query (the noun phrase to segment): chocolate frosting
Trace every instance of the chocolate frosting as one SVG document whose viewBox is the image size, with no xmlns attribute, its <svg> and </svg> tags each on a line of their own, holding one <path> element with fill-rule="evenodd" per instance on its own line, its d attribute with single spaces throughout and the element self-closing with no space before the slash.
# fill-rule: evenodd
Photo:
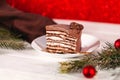
<svg viewBox="0 0 120 80">
<path fill-rule="evenodd" d="M 4 26 L 4 28 L 9 29 L 9 30 L 18 34 L 22 34 L 21 37 L 23 39 L 29 42 L 31 42 L 31 41 L 39 36 L 41 36 L 45 34 L 46 33 L 45 26 L 47 25 L 56 24 L 53 20 L 47 17 L 35 14 L 23 12 L 14 8 L 13 8 L 7 4 L 5 0 L 1 0 L 0 3 L 0 25 Z"/>
</svg>

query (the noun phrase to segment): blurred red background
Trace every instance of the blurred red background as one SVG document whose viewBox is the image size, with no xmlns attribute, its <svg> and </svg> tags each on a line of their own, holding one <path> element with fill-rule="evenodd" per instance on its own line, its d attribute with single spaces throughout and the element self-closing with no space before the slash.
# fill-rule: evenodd
<svg viewBox="0 0 120 80">
<path fill-rule="evenodd" d="M 92 21 L 103 22 L 116 23 L 120 23 L 120 0 L 7 0 L 10 5 L 14 7 L 24 11 L 27 12 L 38 14 L 52 18 L 64 19 L 68 19 L 83 20 Z"/>
</svg>

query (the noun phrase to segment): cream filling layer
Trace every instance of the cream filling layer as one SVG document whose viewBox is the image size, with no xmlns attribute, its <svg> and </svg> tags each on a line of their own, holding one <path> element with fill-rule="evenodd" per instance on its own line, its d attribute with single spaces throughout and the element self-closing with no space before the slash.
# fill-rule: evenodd
<svg viewBox="0 0 120 80">
<path fill-rule="evenodd" d="M 57 40 L 59 41 L 51 40 L 47 40 L 47 42 L 51 43 L 55 42 L 53 43 L 58 43 L 62 44 L 69 45 L 73 46 L 77 44 L 75 42 L 65 41 L 61 41 Z"/>
<path fill-rule="evenodd" d="M 51 46 L 49 45 L 53 46 L 57 46 L 70 48 L 74 50 L 76 49 L 76 48 L 76 45 L 70 46 L 71 45 L 64 45 L 66 44 L 52 42 L 51 44 L 51 42 L 47 42 L 47 45 Z M 74 46 L 75 46 L 74 48 L 73 46 Z"/>
<path fill-rule="evenodd" d="M 70 40 L 75 41 L 76 43 L 77 39 L 75 39 L 68 37 L 63 36 L 59 35 L 62 37 L 52 36 L 48 36 L 50 37 L 46 36 L 46 39 L 49 39 L 47 38 L 54 40 L 66 40 L 64 39 L 68 40 L 66 39 Z"/>
<path fill-rule="evenodd" d="M 57 40 L 63 40 L 63 38 L 55 36 L 49 36 L 51 37 L 46 37 L 46 39 Z"/>
</svg>

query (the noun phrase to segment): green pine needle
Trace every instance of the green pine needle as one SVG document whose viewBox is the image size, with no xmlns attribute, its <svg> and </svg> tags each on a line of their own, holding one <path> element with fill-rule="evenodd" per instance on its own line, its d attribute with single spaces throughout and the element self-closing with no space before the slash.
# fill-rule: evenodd
<svg viewBox="0 0 120 80">
<path fill-rule="evenodd" d="M 11 32 L 8 30 L 0 26 L 0 48 L 13 49 L 18 50 L 25 49 L 25 45 L 26 46 L 24 43 L 26 42 L 19 38 L 21 36 L 16 33 Z"/>
<path fill-rule="evenodd" d="M 98 61 L 100 62 L 99 67 L 100 65 L 100 69 L 112 69 L 110 68 L 115 69 L 116 67 L 120 67 L 120 49 L 116 49 L 112 44 L 108 43 L 106 43 L 107 47 L 103 47 L 105 48 L 100 52 L 98 53 L 100 57 L 99 57 Z"/>
<path fill-rule="evenodd" d="M 23 41 L 11 40 L 0 40 L 0 48 L 12 49 L 19 50 L 25 49 L 25 45 Z"/>
<path fill-rule="evenodd" d="M 115 47 L 111 44 L 110 43 L 106 43 L 107 46 L 103 48 L 101 52 L 98 52 L 98 55 L 89 54 L 84 56 L 83 59 L 72 61 L 60 62 L 60 69 L 59 67 L 60 71 L 60 72 L 64 73 L 73 72 L 81 71 L 83 67 L 87 65 L 91 65 L 95 67 L 99 66 L 97 67 L 100 69 L 114 69 L 118 67 L 120 67 L 120 49 L 113 48 Z"/>
<path fill-rule="evenodd" d="M 21 35 L 17 33 L 14 33 L 10 31 L 9 30 L 4 28 L 0 26 L 0 40 L 7 40 L 12 39 L 13 40 L 18 39 L 22 40 L 20 39 Z"/>
</svg>

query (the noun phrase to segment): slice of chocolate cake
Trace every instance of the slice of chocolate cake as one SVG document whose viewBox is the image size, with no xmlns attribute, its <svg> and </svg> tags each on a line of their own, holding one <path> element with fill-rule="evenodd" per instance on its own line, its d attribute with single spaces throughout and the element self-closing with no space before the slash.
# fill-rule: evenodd
<svg viewBox="0 0 120 80">
<path fill-rule="evenodd" d="M 81 34 L 83 29 L 83 25 L 73 22 L 69 25 L 61 24 L 54 25 L 50 25 L 46 26 L 46 42 L 47 40 L 46 45 L 46 50 L 51 53 L 64 53 L 62 54 L 67 53 L 71 53 L 80 52 L 81 48 Z"/>
</svg>

